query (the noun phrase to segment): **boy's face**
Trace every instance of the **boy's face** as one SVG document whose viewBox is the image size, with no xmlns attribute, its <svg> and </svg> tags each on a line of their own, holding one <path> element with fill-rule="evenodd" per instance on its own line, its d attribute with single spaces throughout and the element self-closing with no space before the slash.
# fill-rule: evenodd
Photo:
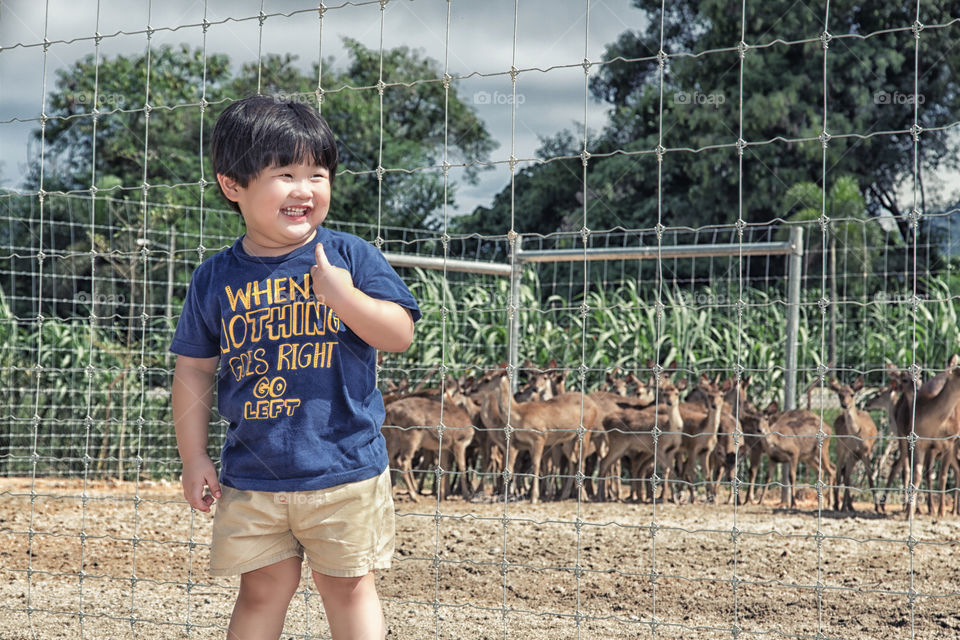
<svg viewBox="0 0 960 640">
<path fill-rule="evenodd" d="M 331 189 L 328 170 L 318 165 L 304 164 L 294 164 L 280 167 L 274 166 L 265 168 L 244 188 L 230 178 L 222 175 L 217 176 L 225 195 L 239 206 L 247 230 L 243 242 L 244 249 L 251 255 L 274 256 L 286 254 L 304 245 L 313 239 L 316 228 L 325 220 L 330 204 Z"/>
</svg>

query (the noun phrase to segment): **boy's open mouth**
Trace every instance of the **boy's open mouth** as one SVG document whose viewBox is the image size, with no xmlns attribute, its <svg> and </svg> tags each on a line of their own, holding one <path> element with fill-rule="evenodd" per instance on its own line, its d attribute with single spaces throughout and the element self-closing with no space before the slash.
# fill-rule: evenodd
<svg viewBox="0 0 960 640">
<path fill-rule="evenodd" d="M 309 211 L 309 207 L 287 207 L 280 209 L 281 214 L 288 217 L 295 218 L 306 217 Z"/>
</svg>

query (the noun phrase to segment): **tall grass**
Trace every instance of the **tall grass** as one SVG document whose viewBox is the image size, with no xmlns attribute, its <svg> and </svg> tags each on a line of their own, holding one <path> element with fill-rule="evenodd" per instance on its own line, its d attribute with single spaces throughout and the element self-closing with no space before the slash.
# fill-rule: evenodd
<svg viewBox="0 0 960 640">
<path fill-rule="evenodd" d="M 0 291 L 0 383 L 6 395 L 0 429 L 0 474 L 78 474 L 167 476 L 179 470 L 169 405 L 171 361 L 166 349 L 172 326 L 166 318 L 150 318 L 132 342 L 107 326 L 92 325 L 88 319 L 18 318 L 7 306 Z M 755 401 L 781 400 L 786 338 L 786 305 L 780 290 L 745 288 L 741 306 L 725 292 L 708 288 L 683 291 L 665 286 L 660 293 L 662 316 L 658 318 L 657 292 L 629 280 L 617 286 L 592 285 L 574 300 L 544 294 L 535 270 L 526 270 L 518 291 L 518 359 L 542 368 L 552 361 L 569 372 L 570 388 L 596 388 L 612 367 L 645 374 L 648 360 L 675 362 L 686 374 L 730 372 L 739 364 L 752 377 Z M 510 282 L 504 278 L 476 277 L 461 280 L 415 269 L 407 277 L 424 313 L 413 347 L 403 354 L 384 354 L 382 377 L 438 380 L 433 369 L 442 364 L 454 376 L 493 368 L 509 358 Z M 916 360 L 926 368 L 942 368 L 950 355 L 960 350 L 957 303 L 944 280 L 932 278 L 923 281 L 923 294 L 914 305 L 911 296 L 887 293 L 840 303 L 839 314 L 844 331 L 838 355 L 838 376 L 849 379 L 865 370 L 868 384 L 880 384 L 886 361 L 904 367 Z M 799 336 L 800 389 L 814 379 L 823 354 L 824 315 L 818 303 L 820 291 L 805 290 Z M 218 447 L 224 425 L 211 428 L 211 449 Z"/>
</svg>

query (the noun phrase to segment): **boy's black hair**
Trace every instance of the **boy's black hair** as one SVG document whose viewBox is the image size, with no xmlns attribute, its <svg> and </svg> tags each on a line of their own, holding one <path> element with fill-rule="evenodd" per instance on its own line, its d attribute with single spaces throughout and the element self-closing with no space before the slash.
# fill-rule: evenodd
<svg viewBox="0 0 960 640">
<path fill-rule="evenodd" d="M 269 96 L 251 96 L 231 103 L 220 115 L 214 128 L 211 143 L 211 156 L 214 173 L 225 175 L 245 187 L 265 168 L 304 162 L 314 162 L 329 171 L 329 181 L 333 183 L 338 161 L 338 154 L 334 135 L 325 120 L 310 106 Z M 238 204 L 227 199 L 232 208 L 239 212 Z"/>
</svg>

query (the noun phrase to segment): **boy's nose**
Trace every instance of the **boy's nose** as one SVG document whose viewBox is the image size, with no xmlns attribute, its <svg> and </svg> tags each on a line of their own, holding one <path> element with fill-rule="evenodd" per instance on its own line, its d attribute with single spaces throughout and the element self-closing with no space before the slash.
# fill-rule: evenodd
<svg viewBox="0 0 960 640">
<path fill-rule="evenodd" d="M 309 181 L 296 181 L 293 185 L 291 192 L 291 196 L 298 197 L 309 197 L 310 193 L 309 186 Z"/>
</svg>

